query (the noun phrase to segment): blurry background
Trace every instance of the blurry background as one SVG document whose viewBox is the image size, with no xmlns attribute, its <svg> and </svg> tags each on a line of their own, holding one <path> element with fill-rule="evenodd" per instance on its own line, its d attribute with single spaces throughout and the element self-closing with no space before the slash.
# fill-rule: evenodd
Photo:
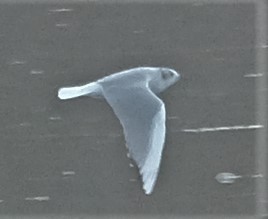
<svg viewBox="0 0 268 219">
<path fill-rule="evenodd" d="M 184 130 L 208 127 L 256 126 L 255 115 L 256 106 L 255 101 L 256 78 L 255 65 L 255 5 L 251 3 L 239 4 L 169 3 L 111 3 L 82 2 L 74 4 L 39 4 L 35 3 L 13 4 L 0 3 L 0 118 L 1 122 L 0 133 L 1 142 L 0 151 L 0 212 L 4 215 L 84 214 L 89 215 L 184 215 L 188 216 L 207 215 L 255 215 L 255 178 L 250 177 L 237 180 L 231 185 L 219 184 L 214 177 L 220 172 L 230 172 L 241 176 L 255 174 L 255 129 L 202 132 L 192 133 Z M 105 101 L 85 97 L 64 102 L 57 99 L 57 91 L 59 87 L 82 84 L 97 79 L 115 72 L 138 66 L 165 66 L 173 68 L 181 73 L 183 79 L 160 96 L 166 104 L 167 116 L 167 138 L 160 172 L 156 186 L 151 196 L 144 195 L 136 168 L 130 168 L 121 125 Z"/>
</svg>

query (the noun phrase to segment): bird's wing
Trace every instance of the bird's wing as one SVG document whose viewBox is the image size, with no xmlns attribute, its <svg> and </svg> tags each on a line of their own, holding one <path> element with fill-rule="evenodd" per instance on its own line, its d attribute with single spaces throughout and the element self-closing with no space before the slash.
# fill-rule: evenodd
<svg viewBox="0 0 268 219">
<path fill-rule="evenodd" d="M 146 194 L 150 194 L 154 187 L 157 177 L 161 159 L 165 138 L 165 118 L 166 116 L 164 103 L 150 90 L 145 87 L 135 87 L 121 88 L 113 86 L 114 87 L 103 88 L 104 96 L 112 108 L 114 112 L 119 119 L 123 127 L 125 138 L 130 155 L 137 165 L 143 181 L 143 188 Z"/>
</svg>

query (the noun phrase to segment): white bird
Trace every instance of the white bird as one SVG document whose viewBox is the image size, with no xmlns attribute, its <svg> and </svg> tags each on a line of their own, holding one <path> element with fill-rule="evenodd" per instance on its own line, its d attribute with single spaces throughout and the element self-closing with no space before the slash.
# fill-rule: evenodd
<svg viewBox="0 0 268 219">
<path fill-rule="evenodd" d="M 164 146 L 166 129 L 165 124 L 166 117 L 165 106 L 161 99 L 156 96 L 180 79 L 180 75 L 174 70 L 169 68 L 147 67 L 138 67 L 113 74 L 82 86 L 60 88 L 58 92 L 58 97 L 63 100 L 74 98 L 81 96 L 90 96 L 100 98 L 105 98 L 119 119 L 123 129 L 126 142 L 130 155 L 137 165 L 143 182 L 143 189 L 147 195 L 151 194 L 155 185 L 159 170 L 162 153 Z"/>
</svg>

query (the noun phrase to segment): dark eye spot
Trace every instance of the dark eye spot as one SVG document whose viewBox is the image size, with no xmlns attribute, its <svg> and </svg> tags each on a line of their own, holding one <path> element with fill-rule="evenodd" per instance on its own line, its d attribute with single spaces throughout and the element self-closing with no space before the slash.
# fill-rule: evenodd
<svg viewBox="0 0 268 219">
<path fill-rule="evenodd" d="M 173 73 L 170 71 L 162 71 L 162 74 L 161 75 L 164 80 L 166 80 L 172 77 L 173 77 Z"/>
</svg>

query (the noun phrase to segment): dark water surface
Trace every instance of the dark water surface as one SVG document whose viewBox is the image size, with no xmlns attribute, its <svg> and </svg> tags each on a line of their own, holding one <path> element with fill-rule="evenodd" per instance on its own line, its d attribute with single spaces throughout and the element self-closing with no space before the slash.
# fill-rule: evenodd
<svg viewBox="0 0 268 219">
<path fill-rule="evenodd" d="M 146 3 L 109 4 L 88 2 L 73 4 L 8 4 L 0 3 L 0 118 L 1 122 L 0 133 L 0 212 L 4 215 L 30 215 L 59 214 L 114 215 L 120 214 L 131 215 L 184 215 L 188 216 L 221 215 L 250 215 L 255 213 L 255 179 L 251 178 L 237 180 L 233 185 L 220 185 L 214 178 L 219 172 L 231 172 L 238 175 L 255 174 L 254 158 L 255 130 L 236 130 L 195 133 L 184 132 L 181 130 L 207 127 L 246 126 L 255 124 L 255 78 L 243 76 L 255 73 L 255 51 L 254 4 L 210 4 Z M 161 95 L 166 105 L 167 114 L 170 118 L 167 122 L 167 137 L 160 172 L 156 186 L 151 196 L 145 196 L 141 188 L 141 184 L 136 168 L 130 168 L 121 127 L 106 101 L 87 98 L 82 98 L 63 102 L 56 98 L 57 89 L 64 86 L 82 84 L 115 72 L 137 66 L 167 66 L 178 70 L 183 78 L 174 86 Z M 63 8 L 68 10 L 54 11 Z"/>
</svg>

